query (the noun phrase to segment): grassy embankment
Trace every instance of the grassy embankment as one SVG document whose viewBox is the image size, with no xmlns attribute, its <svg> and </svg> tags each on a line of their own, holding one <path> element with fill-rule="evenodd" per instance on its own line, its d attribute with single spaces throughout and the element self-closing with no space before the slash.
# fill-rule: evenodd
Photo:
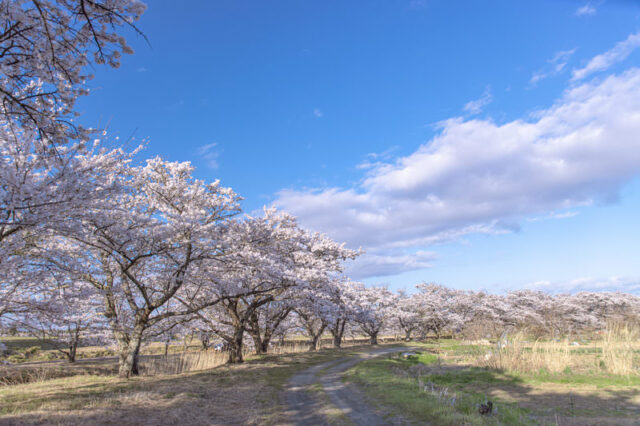
<svg viewBox="0 0 640 426">
<path fill-rule="evenodd" d="M 441 341 L 421 345 L 424 349 L 418 356 L 404 359 L 396 355 L 367 361 L 358 365 L 348 373 L 347 380 L 361 386 L 374 401 L 417 421 L 434 421 L 438 424 L 602 424 L 634 424 L 640 416 L 640 342 L 622 338 L 591 342 L 578 346 L 569 341 L 527 342 L 520 336 L 511 340 L 506 347 L 499 348 L 486 342 L 467 343 L 454 341 Z M 495 412 L 489 416 L 478 415 L 478 405 L 488 400 L 494 402 Z"/>
</svg>

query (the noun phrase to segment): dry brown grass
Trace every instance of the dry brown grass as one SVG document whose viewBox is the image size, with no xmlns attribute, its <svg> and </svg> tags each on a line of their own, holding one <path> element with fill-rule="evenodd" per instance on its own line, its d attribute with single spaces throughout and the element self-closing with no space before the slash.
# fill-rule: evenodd
<svg viewBox="0 0 640 426">
<path fill-rule="evenodd" d="M 548 341 L 536 340 L 532 342 L 527 341 L 524 333 L 516 333 L 502 345 L 495 347 L 475 358 L 475 365 L 514 372 L 527 373 L 542 371 L 547 371 L 551 373 L 560 373 L 568 371 L 581 372 L 603 371 L 609 374 L 625 376 L 640 375 L 640 341 L 638 331 L 625 325 L 613 325 L 606 330 L 601 339 L 580 345 L 568 339 L 557 341 Z"/>
<path fill-rule="evenodd" d="M 146 357 L 142 359 L 141 364 L 143 374 L 153 376 L 167 374 L 181 374 L 189 372 L 200 371 L 209 369 L 223 365 L 227 362 L 228 356 L 227 352 L 217 352 L 210 349 L 205 351 L 186 352 L 170 354 L 166 356 Z M 309 346 L 307 342 L 303 340 L 298 340 L 282 345 L 277 345 L 270 348 L 268 355 L 279 355 L 305 353 L 309 351 Z M 360 342 L 353 339 L 346 339 L 342 346 L 345 348 L 360 346 Z M 250 359 L 255 358 L 253 351 L 247 348 L 242 355 L 246 359 Z M 320 349 L 332 349 L 330 344 L 325 343 Z"/>
<path fill-rule="evenodd" d="M 111 376 L 95 376 L 89 375 L 70 377 L 4 387 L 0 387 L 0 424 L 145 425 L 180 424 L 281 424 L 287 420 L 282 417 L 284 411 L 280 405 L 279 395 L 283 385 L 292 374 L 313 364 L 330 360 L 358 350 L 370 350 L 369 346 L 356 348 L 264 356 L 239 365 L 226 365 L 202 371 L 170 375 L 145 376 L 127 380 Z"/>
</svg>

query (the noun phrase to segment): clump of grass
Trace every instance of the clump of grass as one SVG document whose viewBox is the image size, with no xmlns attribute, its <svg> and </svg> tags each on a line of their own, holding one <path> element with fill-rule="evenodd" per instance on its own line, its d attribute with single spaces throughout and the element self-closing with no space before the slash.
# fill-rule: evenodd
<svg viewBox="0 0 640 426">
<path fill-rule="evenodd" d="M 141 365 L 144 374 L 152 376 L 165 374 L 170 375 L 205 370 L 220 366 L 226 363 L 229 356 L 227 352 L 218 352 L 211 350 L 193 352 L 173 353 L 165 356 L 145 357 L 141 359 Z M 277 355 L 292 354 L 308 352 L 308 344 L 305 342 L 300 342 L 275 347 L 270 350 L 268 355 Z M 248 348 L 243 352 L 243 356 L 246 360 L 254 356 L 252 350 Z"/>
<path fill-rule="evenodd" d="M 572 365 L 571 347 L 568 340 L 544 342 L 537 340 L 533 342 L 528 342 L 524 333 L 518 332 L 509 339 L 503 339 L 496 347 L 477 359 L 476 363 L 480 366 L 513 372 L 527 373 L 541 370 L 556 373 L 561 372 Z"/>
<path fill-rule="evenodd" d="M 142 369 L 145 375 L 178 374 L 194 371 L 204 370 L 216 367 L 225 364 L 229 355 L 225 352 L 203 351 L 191 352 L 174 354 L 170 354 L 166 356 L 157 357 L 143 358 L 141 364 Z"/>
<path fill-rule="evenodd" d="M 619 375 L 636 375 L 640 374 L 640 370 L 636 364 L 636 350 L 640 348 L 640 337 L 637 329 L 631 328 L 626 325 L 615 324 L 607 328 L 605 332 L 601 343 L 602 347 L 602 359 L 599 366 L 612 374 Z"/>
</svg>

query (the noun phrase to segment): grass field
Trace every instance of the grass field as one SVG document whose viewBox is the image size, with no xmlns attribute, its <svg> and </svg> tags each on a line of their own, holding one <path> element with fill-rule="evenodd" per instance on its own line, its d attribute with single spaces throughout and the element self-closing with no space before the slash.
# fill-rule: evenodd
<svg viewBox="0 0 640 426">
<path fill-rule="evenodd" d="M 275 424 L 282 423 L 283 410 L 278 397 L 284 383 L 296 372 L 316 363 L 327 361 L 361 350 L 369 350 L 368 346 L 335 350 L 324 350 L 314 353 L 302 353 L 260 356 L 251 358 L 242 365 L 225 365 L 203 371 L 173 375 L 148 376 L 124 380 L 108 375 L 104 376 L 89 374 L 16 385 L 0 387 L 0 423 L 19 424 L 173 424 Z"/>
<path fill-rule="evenodd" d="M 640 375 L 635 372 L 623 375 L 610 373 L 599 361 L 605 356 L 595 343 L 581 347 L 569 346 L 561 355 L 569 365 L 557 371 L 546 369 L 519 369 L 493 368 L 486 365 L 487 355 L 494 346 L 487 343 L 466 343 L 454 341 L 441 341 L 419 345 L 424 349 L 416 356 L 405 359 L 396 355 L 363 362 L 350 371 L 346 379 L 362 387 L 375 402 L 405 414 L 417 421 L 437 420 L 437 424 L 548 424 L 557 425 L 616 424 L 637 424 L 640 417 Z M 492 400 L 495 408 L 493 414 L 486 416 L 478 415 L 478 405 Z M 539 356 L 540 349 L 530 342 L 528 351 L 531 356 Z M 634 367 L 640 353 L 634 352 Z M 560 347 L 556 342 L 546 346 Z M 520 352 L 528 352 L 519 347 Z"/>
<path fill-rule="evenodd" d="M 45 361 L 60 360 L 66 360 L 66 356 L 55 348 L 52 342 L 46 340 L 23 336 L 2 336 L 0 340 L 6 347 L 8 353 L 0 357 L 0 359 L 19 364 L 19 363 Z M 103 346 L 80 346 L 77 350 L 77 359 L 84 359 L 98 357 L 117 356 L 115 349 Z M 185 350 L 195 350 L 201 348 L 200 343 L 194 339 L 186 345 L 180 342 L 175 342 L 169 346 L 169 352 L 174 353 L 182 352 Z M 166 346 L 162 343 L 152 343 L 142 348 L 142 354 L 146 355 L 163 354 Z"/>
<path fill-rule="evenodd" d="M 482 424 L 525 425 L 530 424 L 568 425 L 637 424 L 640 417 L 640 373 L 637 369 L 640 353 L 634 344 L 628 353 L 620 350 L 622 361 L 616 360 L 598 342 L 589 342 L 576 346 L 568 342 L 541 342 L 511 341 L 506 348 L 496 349 L 496 345 L 485 341 L 471 342 L 441 340 L 410 345 L 421 348 L 416 355 L 405 359 L 398 352 L 361 363 L 347 373 L 345 380 L 362 388 L 373 405 L 383 407 L 386 412 L 414 421 L 441 425 Z M 19 364 L 3 368 L 12 374 L 32 374 L 23 383 L 0 386 L 0 423 L 17 424 L 198 424 L 207 423 L 278 424 L 283 422 L 283 408 L 278 396 L 284 384 L 293 374 L 312 365 L 370 349 L 368 345 L 308 353 L 303 343 L 295 353 L 252 356 L 242 365 L 218 365 L 224 362 L 224 354 L 196 351 L 172 357 L 147 358 L 143 365 L 149 375 L 123 380 L 115 377 L 117 363 L 112 359 L 93 360 L 84 359 L 72 366 L 65 362 L 33 366 Z M 325 404 L 326 415 L 341 424 L 344 420 L 323 397 L 322 387 L 311 388 Z M 489 416 L 478 415 L 478 405 L 493 401 L 495 411 Z M 31 348 L 33 341 L 16 338 L 11 342 L 17 350 Z M 609 364 L 632 369 L 625 374 L 615 374 L 608 368 Z M 532 363 L 533 358 L 549 363 L 548 369 Z M 500 356 L 500 367 L 496 366 L 495 356 Z"/>
</svg>

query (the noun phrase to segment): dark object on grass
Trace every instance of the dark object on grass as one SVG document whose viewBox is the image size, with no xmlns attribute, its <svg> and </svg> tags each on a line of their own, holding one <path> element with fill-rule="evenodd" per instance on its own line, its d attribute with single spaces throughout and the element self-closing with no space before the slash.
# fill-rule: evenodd
<svg viewBox="0 0 640 426">
<path fill-rule="evenodd" d="M 480 404 L 478 410 L 481 415 L 487 415 L 492 413 L 493 409 L 493 403 L 490 401 L 489 401 L 485 404 Z"/>
</svg>

